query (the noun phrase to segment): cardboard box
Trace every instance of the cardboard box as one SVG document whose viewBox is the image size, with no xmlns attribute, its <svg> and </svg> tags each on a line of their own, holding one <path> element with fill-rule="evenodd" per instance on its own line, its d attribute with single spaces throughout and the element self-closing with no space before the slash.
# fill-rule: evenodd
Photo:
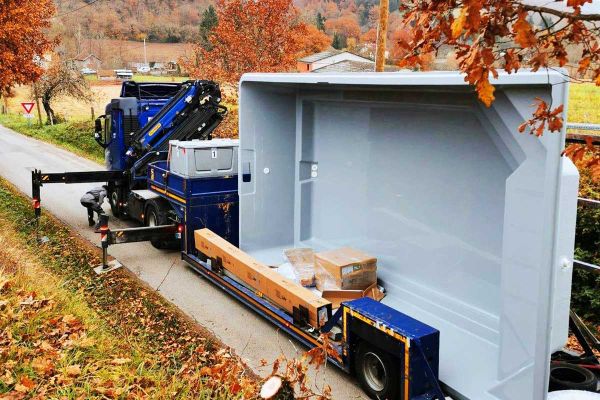
<svg viewBox="0 0 600 400">
<path fill-rule="evenodd" d="M 374 257 L 355 249 L 345 247 L 343 248 L 317 253 L 315 255 L 315 271 L 317 288 L 321 291 L 329 289 L 359 290 L 363 290 L 377 282 L 377 259 Z"/>
<path fill-rule="evenodd" d="M 308 310 L 308 324 L 314 327 L 319 327 L 326 323 L 331 315 L 331 303 L 311 291 L 284 277 L 267 266 L 259 262 L 238 248 L 234 246 L 208 229 L 201 229 L 194 232 L 196 249 L 211 259 L 219 260 L 223 268 L 228 271 L 249 287 L 253 289 L 255 293 L 268 299 L 275 304 L 292 315 L 302 309 Z"/>
</svg>

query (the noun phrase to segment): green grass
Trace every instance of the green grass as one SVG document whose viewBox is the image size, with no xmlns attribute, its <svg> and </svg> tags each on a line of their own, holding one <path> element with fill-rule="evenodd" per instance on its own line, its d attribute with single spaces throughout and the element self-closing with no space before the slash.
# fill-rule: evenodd
<svg viewBox="0 0 600 400">
<path fill-rule="evenodd" d="M 600 87 L 590 83 L 579 84 L 573 83 L 570 86 L 569 96 L 568 117 L 569 122 L 591 123 L 600 124 Z"/>
<path fill-rule="evenodd" d="M 28 136 L 55 144 L 76 154 L 97 162 L 103 163 L 104 159 L 104 151 L 95 141 L 93 137 L 94 126 L 92 121 L 75 121 L 56 124 L 53 126 L 45 125 L 39 126 L 35 120 L 29 126 L 26 119 L 20 115 L 10 114 L 5 115 L 0 115 L 0 124 Z"/>
</svg>

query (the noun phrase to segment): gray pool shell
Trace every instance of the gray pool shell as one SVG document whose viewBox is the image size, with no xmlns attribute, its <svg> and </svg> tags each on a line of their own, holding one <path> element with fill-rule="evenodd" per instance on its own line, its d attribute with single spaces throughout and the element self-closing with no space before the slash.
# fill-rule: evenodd
<svg viewBox="0 0 600 400">
<path fill-rule="evenodd" d="M 567 337 L 578 180 L 578 173 L 569 159 L 561 156 L 566 132 L 547 133 L 541 137 L 518 133 L 518 125 L 532 116 L 534 97 L 567 107 L 568 85 L 559 71 L 501 74 L 496 81 L 496 101 L 487 109 L 460 74 L 451 72 L 413 73 L 277 74 L 245 74 L 240 83 L 240 247 L 267 264 L 282 264 L 284 248 L 311 247 L 317 251 L 345 246 L 354 247 L 378 257 L 378 276 L 388 292 L 383 303 L 441 330 L 440 379 L 459 397 L 479 400 L 494 399 L 543 399 L 546 395 L 550 353 L 562 347 Z M 244 182 L 242 176 L 251 172 L 251 182 Z"/>
</svg>

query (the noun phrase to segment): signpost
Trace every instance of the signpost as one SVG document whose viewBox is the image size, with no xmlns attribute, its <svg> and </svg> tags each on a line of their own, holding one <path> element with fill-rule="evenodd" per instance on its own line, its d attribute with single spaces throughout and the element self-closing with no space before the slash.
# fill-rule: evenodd
<svg viewBox="0 0 600 400">
<path fill-rule="evenodd" d="M 32 113 L 30 112 L 32 111 L 35 104 L 34 102 L 22 102 L 21 105 L 25 111 L 24 117 L 28 120 L 28 125 L 31 125 L 31 121 L 33 118 L 34 117 Z"/>
</svg>

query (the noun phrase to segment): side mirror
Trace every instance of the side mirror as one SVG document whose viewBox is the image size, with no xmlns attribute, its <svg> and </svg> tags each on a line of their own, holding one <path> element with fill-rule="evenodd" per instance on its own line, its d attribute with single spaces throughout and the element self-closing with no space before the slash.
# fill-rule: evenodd
<svg viewBox="0 0 600 400">
<path fill-rule="evenodd" d="M 103 132 L 102 119 L 106 119 L 106 115 L 102 115 L 95 119 L 94 135 L 94 139 L 102 148 L 106 148 L 108 145 L 103 139 Z"/>
<path fill-rule="evenodd" d="M 103 118 L 103 116 L 99 116 L 101 117 L 96 118 L 95 123 L 95 133 L 96 135 L 100 135 L 102 132 L 102 123 L 101 118 Z"/>
</svg>

